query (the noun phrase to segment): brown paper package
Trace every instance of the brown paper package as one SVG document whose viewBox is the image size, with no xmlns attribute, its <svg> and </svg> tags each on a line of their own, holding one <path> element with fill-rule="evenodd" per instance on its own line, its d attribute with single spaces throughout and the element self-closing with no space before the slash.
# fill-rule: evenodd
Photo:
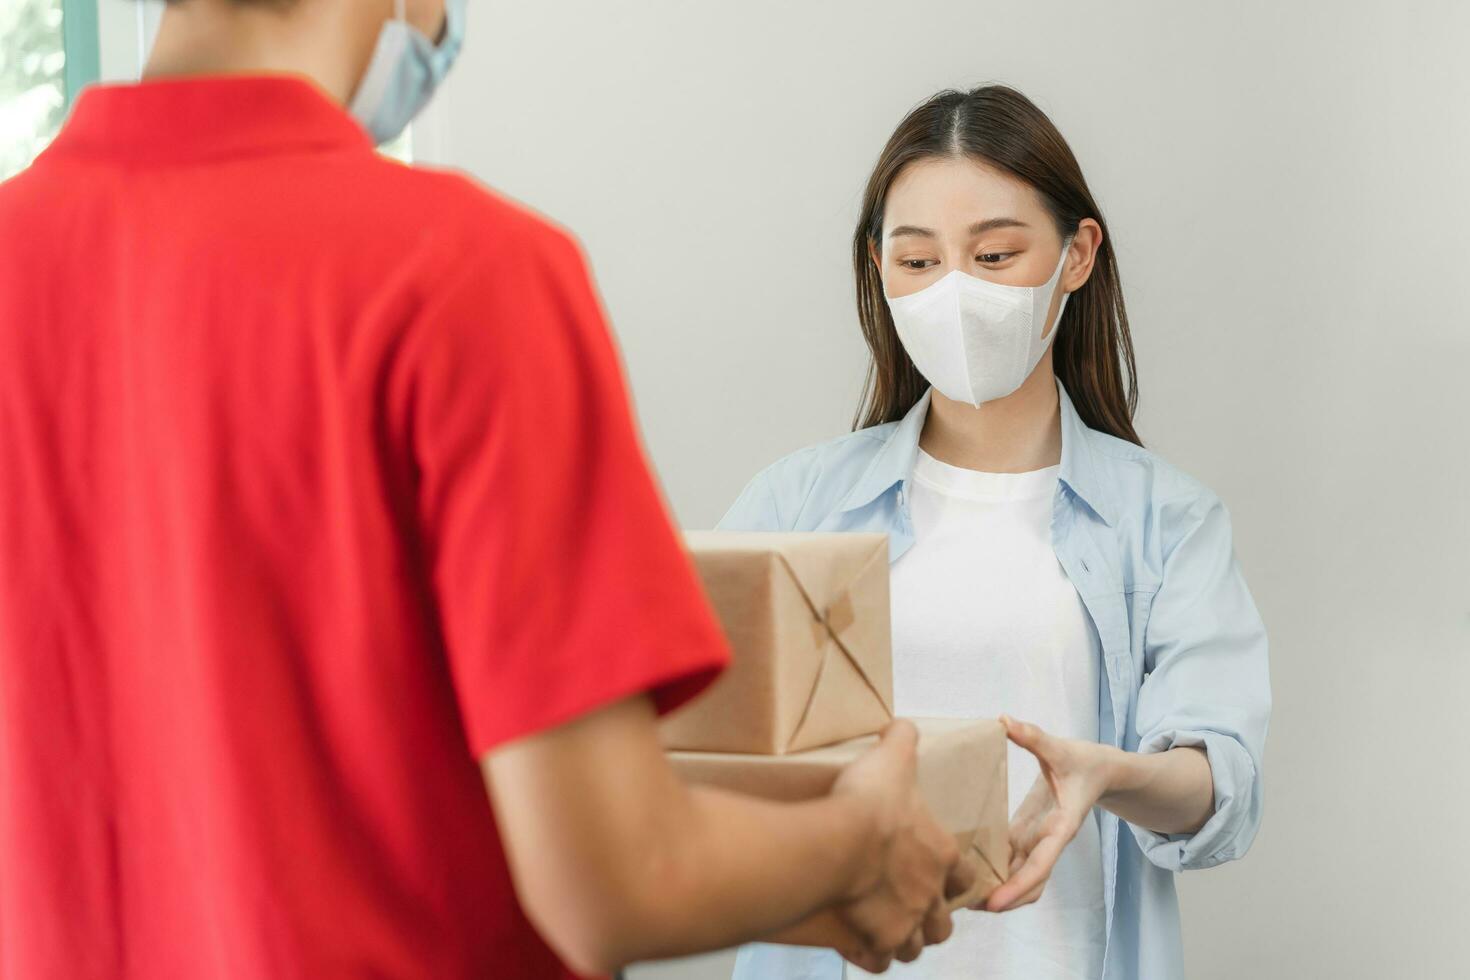
<svg viewBox="0 0 1470 980">
<path fill-rule="evenodd" d="M 687 532 L 686 541 L 700 577 L 733 649 L 731 666 L 704 694 L 665 719 L 659 728 L 664 746 L 671 749 L 778 754 L 802 750 L 880 731 L 892 716 L 892 678 L 887 537 L 881 534 L 724 532 Z"/>
<path fill-rule="evenodd" d="M 912 719 L 919 731 L 917 776 L 920 792 L 939 823 L 956 837 L 962 852 L 976 867 L 976 882 L 968 892 L 951 902 L 951 908 L 977 905 L 1007 876 L 1010 860 L 1006 766 L 1007 742 L 1003 726 L 994 720 Z M 816 798 L 827 794 L 841 769 L 877 742 L 876 736 L 868 736 L 785 756 L 675 751 L 668 756 L 677 773 L 687 782 L 709 785 L 768 799 L 791 802 Z"/>
</svg>

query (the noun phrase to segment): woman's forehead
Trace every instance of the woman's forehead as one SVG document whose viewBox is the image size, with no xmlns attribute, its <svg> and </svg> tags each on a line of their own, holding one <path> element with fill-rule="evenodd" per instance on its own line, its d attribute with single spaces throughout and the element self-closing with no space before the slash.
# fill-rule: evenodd
<svg viewBox="0 0 1470 980">
<path fill-rule="evenodd" d="M 968 157 L 945 156 L 919 159 L 902 168 L 889 187 L 884 207 L 884 225 L 935 223 L 951 224 L 968 223 L 999 217 L 1016 217 L 1030 224 L 1042 217 L 1044 210 L 1036 191 L 1023 181 L 984 162 Z"/>
</svg>

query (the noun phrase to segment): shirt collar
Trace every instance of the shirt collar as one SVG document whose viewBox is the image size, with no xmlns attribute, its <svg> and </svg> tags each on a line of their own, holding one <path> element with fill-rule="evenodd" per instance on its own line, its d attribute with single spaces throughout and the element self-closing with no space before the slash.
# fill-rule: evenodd
<svg viewBox="0 0 1470 980">
<path fill-rule="evenodd" d="M 850 511 L 866 505 L 907 479 L 913 470 L 917 455 L 919 441 L 932 397 L 931 387 L 892 429 L 883 444 L 862 475 L 839 505 L 838 511 Z"/>
<path fill-rule="evenodd" d="M 216 159 L 305 150 L 372 150 L 370 138 L 351 116 L 305 78 L 288 75 L 255 75 L 251 76 L 207 76 L 153 80 L 133 84 L 99 85 L 86 88 L 49 151 L 60 154 L 99 155 L 142 162 Z"/>
<path fill-rule="evenodd" d="M 850 511 L 866 505 L 908 479 L 913 470 L 918 451 L 918 445 L 932 397 L 930 388 L 893 428 L 863 474 L 839 505 L 838 511 Z M 1115 503 L 1107 483 L 1102 479 L 1089 436 L 1089 430 L 1078 414 L 1063 385 L 1057 380 L 1061 425 L 1062 450 L 1059 479 L 1110 527 L 1116 519 Z"/>
<path fill-rule="evenodd" d="M 1057 385 L 1059 396 L 1061 422 L 1062 452 L 1059 479 L 1097 515 L 1109 528 L 1114 525 L 1117 518 L 1116 504 L 1111 485 L 1103 477 L 1091 437 L 1092 431 L 1080 417 L 1062 383 L 1058 380 Z"/>
</svg>

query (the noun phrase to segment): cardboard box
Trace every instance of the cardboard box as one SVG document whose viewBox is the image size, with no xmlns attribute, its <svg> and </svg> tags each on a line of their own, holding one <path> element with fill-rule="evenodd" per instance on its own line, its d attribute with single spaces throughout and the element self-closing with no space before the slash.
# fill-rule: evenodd
<svg viewBox="0 0 1470 980">
<path fill-rule="evenodd" d="M 1010 860 L 1007 778 L 1007 742 L 1003 726 L 994 720 L 912 719 L 919 730 L 918 787 L 938 822 L 955 836 L 963 854 L 975 865 L 976 885 L 951 903 L 952 909 L 979 903 L 1007 877 Z M 840 770 L 877 742 L 876 736 L 868 736 L 785 756 L 695 752 L 670 752 L 667 757 L 685 782 L 709 785 L 767 799 L 791 802 L 816 798 L 827 794 Z"/>
<path fill-rule="evenodd" d="M 892 716 L 892 677 L 887 538 L 881 534 L 717 532 L 689 532 L 685 538 L 701 579 L 734 651 L 731 666 L 707 692 L 663 721 L 660 733 L 665 746 L 672 749 L 782 754 L 880 731 Z"/>
</svg>

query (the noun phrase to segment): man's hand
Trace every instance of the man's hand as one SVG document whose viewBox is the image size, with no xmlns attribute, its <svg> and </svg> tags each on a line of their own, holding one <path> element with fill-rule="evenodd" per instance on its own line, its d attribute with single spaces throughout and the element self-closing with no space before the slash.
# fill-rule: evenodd
<svg viewBox="0 0 1470 980">
<path fill-rule="evenodd" d="M 951 929 L 942 899 L 968 884 L 954 869 L 957 848 L 917 799 L 915 731 L 908 722 L 896 724 L 879 745 L 840 775 L 828 796 L 802 803 L 778 803 L 680 782 L 662 752 L 651 700 L 640 695 L 496 748 L 481 762 L 521 907 L 559 956 L 580 973 L 607 974 L 633 961 L 687 955 L 769 937 L 836 948 L 860 965 L 881 970 L 896 956 L 915 957 L 924 942 L 944 939 Z"/>
<path fill-rule="evenodd" d="M 1109 786 L 1109 754 L 1117 751 L 1103 744 L 1053 737 L 1036 726 L 1002 717 L 1009 739 L 1034 754 L 1042 769 L 1035 784 L 1011 820 L 1010 835 L 1012 854 L 1009 879 L 991 893 L 983 908 L 994 913 L 1006 911 L 1037 901 L 1058 858 Z"/>
<path fill-rule="evenodd" d="M 845 899 L 833 911 L 857 945 L 839 944 L 838 949 L 846 959 L 871 972 L 883 972 L 894 957 L 906 963 L 918 957 L 924 945 L 945 941 L 952 930 L 946 899 L 963 893 L 973 883 L 974 869 L 961 861 L 955 839 L 936 823 L 918 793 L 916 778 L 918 733 L 910 721 L 891 722 L 876 747 L 846 768 L 834 784 L 832 796 L 856 798 L 875 818 L 870 850 Z"/>
</svg>

